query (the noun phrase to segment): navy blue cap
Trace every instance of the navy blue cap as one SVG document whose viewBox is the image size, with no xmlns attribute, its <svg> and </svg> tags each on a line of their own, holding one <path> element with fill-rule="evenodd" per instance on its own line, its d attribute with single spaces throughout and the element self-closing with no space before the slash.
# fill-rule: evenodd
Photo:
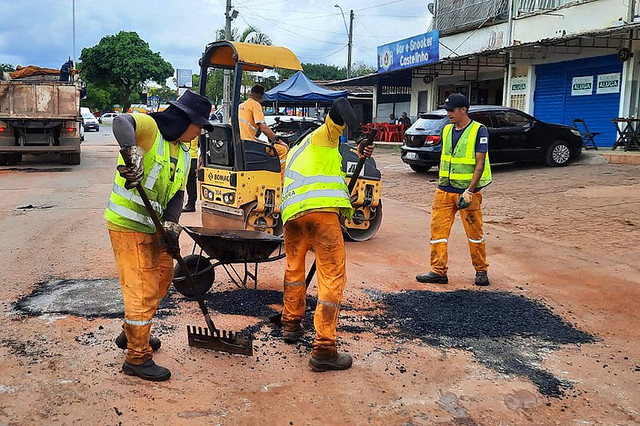
<svg viewBox="0 0 640 426">
<path fill-rule="evenodd" d="M 451 111 L 457 107 L 465 107 L 469 108 L 469 101 L 467 97 L 462 94 L 458 93 L 453 94 L 449 95 L 444 104 L 439 106 L 439 108 L 442 108 L 448 111 Z"/>
</svg>

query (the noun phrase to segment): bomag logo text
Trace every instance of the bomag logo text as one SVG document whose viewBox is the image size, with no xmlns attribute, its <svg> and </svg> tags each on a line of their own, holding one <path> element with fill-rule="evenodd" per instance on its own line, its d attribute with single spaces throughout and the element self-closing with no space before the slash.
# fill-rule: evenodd
<svg viewBox="0 0 640 426">
<path fill-rule="evenodd" d="M 229 183 L 230 181 L 230 175 L 219 174 L 217 173 L 215 174 L 214 175 L 214 180 L 219 181 L 221 181 Z"/>
</svg>

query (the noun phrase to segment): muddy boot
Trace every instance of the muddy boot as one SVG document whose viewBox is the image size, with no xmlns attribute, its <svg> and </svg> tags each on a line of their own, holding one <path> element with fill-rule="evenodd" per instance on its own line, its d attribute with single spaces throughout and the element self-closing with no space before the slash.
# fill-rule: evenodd
<svg viewBox="0 0 640 426">
<path fill-rule="evenodd" d="M 132 376 L 137 376 L 145 380 L 154 381 L 165 381 L 169 379 L 172 373 L 167 369 L 158 365 L 157 365 L 151 358 L 141 365 L 136 365 L 125 362 L 122 367 L 122 371 L 126 374 Z"/>
<path fill-rule="evenodd" d="M 315 357 L 313 356 L 310 358 L 309 365 L 314 372 L 321 372 L 329 370 L 344 370 L 349 369 L 352 365 L 352 358 L 349 354 L 345 353 L 336 353 L 328 357 Z"/>
<path fill-rule="evenodd" d="M 123 330 L 115 340 L 117 347 L 123 350 L 127 350 L 127 343 L 128 343 L 126 335 Z M 151 347 L 153 351 L 157 351 L 161 345 L 161 341 L 156 337 L 151 336 L 149 342 Z"/>
<path fill-rule="evenodd" d="M 292 344 L 297 342 L 303 337 L 304 333 L 304 329 L 301 323 L 295 323 L 293 324 L 284 324 L 283 327 L 284 328 L 283 333 L 283 339 L 285 343 Z"/>
<path fill-rule="evenodd" d="M 476 272 L 475 281 L 475 285 L 478 286 L 487 286 L 490 284 L 487 273 L 486 271 L 478 271 Z"/>
<path fill-rule="evenodd" d="M 423 283 L 427 283 L 448 284 L 448 277 L 445 275 L 440 275 L 432 271 L 428 272 L 430 273 L 424 274 L 424 273 L 416 275 L 416 281 Z"/>
</svg>

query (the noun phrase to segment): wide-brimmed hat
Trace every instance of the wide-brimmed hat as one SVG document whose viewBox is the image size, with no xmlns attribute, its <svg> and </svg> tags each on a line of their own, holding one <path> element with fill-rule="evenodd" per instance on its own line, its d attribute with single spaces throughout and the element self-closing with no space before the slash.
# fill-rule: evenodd
<svg viewBox="0 0 640 426">
<path fill-rule="evenodd" d="M 462 94 L 458 93 L 451 94 L 446 100 L 444 104 L 439 106 L 439 108 L 442 108 L 448 111 L 451 111 L 457 107 L 469 107 L 469 101 L 467 97 Z"/>
<path fill-rule="evenodd" d="M 180 109 L 188 115 L 192 123 L 202 126 L 209 131 L 213 130 L 213 125 L 209 120 L 211 109 L 211 104 L 209 100 L 203 96 L 190 90 L 188 90 L 175 101 L 169 101 L 169 104 L 174 106 Z"/>
</svg>

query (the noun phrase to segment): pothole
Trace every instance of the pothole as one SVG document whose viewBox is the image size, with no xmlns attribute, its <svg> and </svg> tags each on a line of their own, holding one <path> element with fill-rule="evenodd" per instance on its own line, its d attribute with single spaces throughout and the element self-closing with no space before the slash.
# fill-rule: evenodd
<svg viewBox="0 0 640 426">
<path fill-rule="evenodd" d="M 92 318 L 96 317 L 119 318 L 124 317 L 124 305 L 120 285 L 118 279 L 63 279 L 49 281 L 38 284 L 35 290 L 15 303 L 14 308 L 21 313 L 32 316 L 39 316 L 47 314 L 65 314 Z M 169 298 L 165 298 L 162 302 L 156 315 L 160 316 L 168 314 L 167 310 L 175 308 L 175 303 Z"/>
</svg>

